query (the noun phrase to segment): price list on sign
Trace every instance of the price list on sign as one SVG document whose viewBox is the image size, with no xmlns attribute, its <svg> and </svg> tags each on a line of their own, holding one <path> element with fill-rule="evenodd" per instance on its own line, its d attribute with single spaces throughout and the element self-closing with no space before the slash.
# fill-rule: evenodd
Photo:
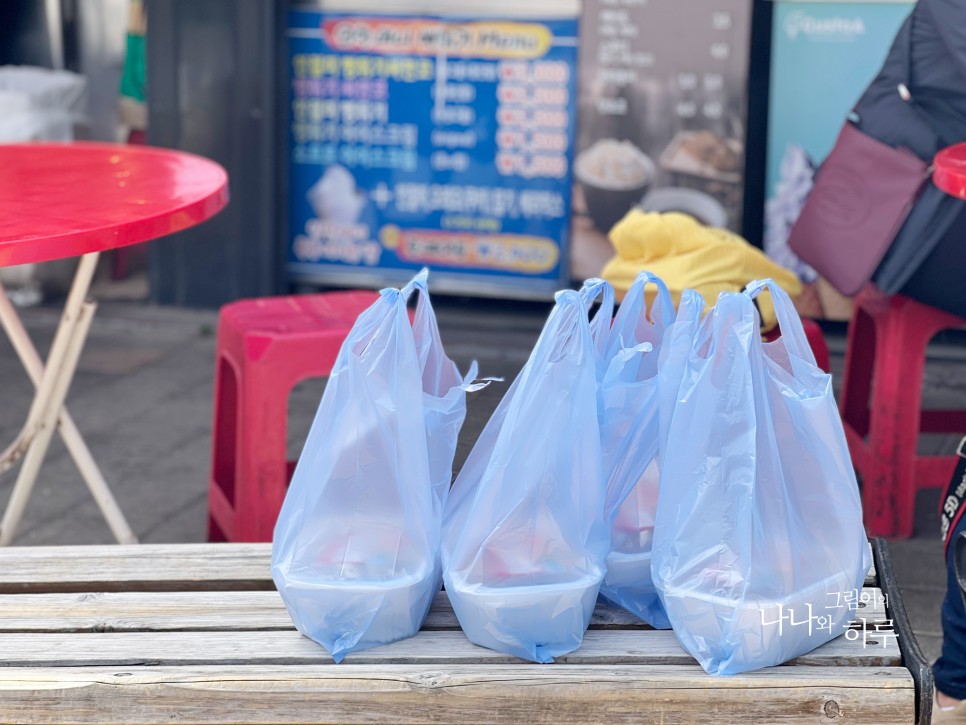
<svg viewBox="0 0 966 725">
<path fill-rule="evenodd" d="M 649 199 L 652 211 L 684 211 L 706 223 L 740 229 L 743 185 L 752 0 L 585 0 L 581 25 L 579 125 L 575 171 L 577 181 L 574 255 L 592 256 L 593 247 L 629 209 Z M 605 255 L 615 251 L 604 244 Z M 584 268 L 582 276 L 596 271 Z"/>
<path fill-rule="evenodd" d="M 435 278 L 471 279 L 479 287 L 534 293 L 553 291 L 566 275 L 576 84 L 576 19 L 520 20 L 332 14 L 317 10 L 292 10 L 289 21 L 290 93 L 290 241 L 287 267 L 294 278 L 332 281 L 348 271 L 365 271 L 386 282 L 407 277 L 412 270 L 430 264 Z"/>
</svg>

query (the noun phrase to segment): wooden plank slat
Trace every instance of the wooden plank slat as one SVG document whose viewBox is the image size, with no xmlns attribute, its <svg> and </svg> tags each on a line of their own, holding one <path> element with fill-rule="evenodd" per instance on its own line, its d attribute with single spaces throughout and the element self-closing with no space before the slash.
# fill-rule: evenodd
<svg viewBox="0 0 966 725">
<path fill-rule="evenodd" d="M 732 677 L 709 677 L 695 665 L 670 669 L 662 666 L 641 667 L 520 665 L 511 672 L 500 668 L 465 665 L 407 667 L 324 665 L 294 668 L 274 666 L 23 669 L 0 670 L 0 723 L 26 725 L 55 722 L 70 725 L 153 725 L 167 722 L 268 724 L 284 725 L 326 723 L 509 723 L 604 722 L 610 724 L 652 722 L 676 725 L 705 722 L 721 725 L 746 725 L 751 722 L 839 722 L 860 725 L 895 725 L 914 722 L 914 686 L 907 670 L 900 668 L 774 668 Z"/>
<path fill-rule="evenodd" d="M 33 547 L 12 547 L 0 549 L 0 593 L 32 592 L 166 591 L 197 590 L 266 590 L 274 588 L 270 572 L 271 545 L 264 543 L 250 544 L 175 544 Z"/>
<path fill-rule="evenodd" d="M 0 632 L 70 632 L 274 630 L 294 629 L 292 621 L 277 591 L 215 591 L 211 592 L 109 592 L 0 595 Z"/>
<path fill-rule="evenodd" d="M 294 627 L 277 591 L 216 592 L 119 592 L 95 593 L 15 594 L 0 595 L 0 632 L 69 632 L 229 630 L 286 630 Z M 883 595 L 878 588 L 866 588 L 854 613 L 855 626 L 872 629 L 888 624 Z M 598 605 L 590 625 L 591 629 L 645 629 L 650 628 L 625 610 Z M 459 623 L 444 591 L 436 596 L 423 630 L 458 630 Z"/>
<path fill-rule="evenodd" d="M 0 549 L 0 593 L 34 592 L 166 591 L 205 590 L 266 590 L 274 588 L 270 569 L 271 545 L 267 543 L 248 544 L 160 544 L 129 546 L 12 547 Z M 874 566 L 866 577 L 865 586 L 876 586 Z"/>
<path fill-rule="evenodd" d="M 13 633 L 0 635 L 0 667 L 114 666 L 163 665 L 303 665 L 332 663 L 323 647 L 293 631 L 50 633 Z M 587 632 L 580 649 L 556 659 L 557 663 L 580 664 L 686 665 L 695 663 L 670 631 L 641 630 L 637 631 L 596 630 Z M 411 638 L 346 656 L 346 664 L 485 664 L 492 665 L 523 663 L 521 659 L 471 644 L 460 631 L 424 631 Z M 843 666 L 887 667 L 900 665 L 900 653 L 894 633 L 870 633 L 865 631 L 845 634 L 790 663 L 814 666 Z"/>
</svg>

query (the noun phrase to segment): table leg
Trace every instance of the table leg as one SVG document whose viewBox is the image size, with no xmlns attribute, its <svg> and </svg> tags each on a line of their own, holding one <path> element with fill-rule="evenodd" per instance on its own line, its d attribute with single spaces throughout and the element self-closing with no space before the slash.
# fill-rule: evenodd
<svg viewBox="0 0 966 725">
<path fill-rule="evenodd" d="M 37 391 L 27 422 L 18 440 L 0 460 L 0 472 L 12 466 L 14 461 L 26 452 L 25 460 L 0 527 L 0 545 L 9 544 L 15 533 L 55 428 L 59 427 L 63 440 L 116 539 L 121 543 L 138 543 L 76 426 L 63 404 L 96 306 L 93 302 L 84 302 L 96 266 L 98 253 L 91 253 L 81 259 L 51 351 L 46 369 L 1 285 L 0 288 L 0 320 Z"/>
<path fill-rule="evenodd" d="M 82 259 L 82 266 L 78 270 L 75 281 L 48 355 L 47 368 L 51 372 L 47 375 L 42 374 L 39 380 L 35 381 L 36 391 L 25 423 L 16 441 L 4 452 L 0 461 L 0 473 L 8 470 L 25 454 L 40 428 L 42 415 L 47 408 L 55 385 L 59 377 L 73 332 L 78 322 L 80 309 L 86 294 L 86 286 L 83 294 L 74 294 L 74 288 L 90 283 L 87 272 L 90 265 L 84 265 Z M 8 320 L 19 320 L 9 300 L 5 299 L 3 323 L 16 348 L 29 341 L 26 331 L 19 325 L 19 330 L 8 324 Z"/>
</svg>

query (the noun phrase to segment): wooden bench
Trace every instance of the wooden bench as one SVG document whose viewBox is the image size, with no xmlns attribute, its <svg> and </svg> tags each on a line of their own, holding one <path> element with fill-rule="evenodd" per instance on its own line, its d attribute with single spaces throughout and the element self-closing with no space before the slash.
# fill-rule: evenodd
<svg viewBox="0 0 966 725">
<path fill-rule="evenodd" d="M 928 722 L 931 692 L 928 670 L 908 632 L 883 543 L 875 542 L 876 566 L 870 572 L 852 631 L 789 664 L 733 677 L 708 677 L 681 648 L 670 631 L 654 631 L 621 610 L 599 606 L 581 648 L 551 665 L 534 665 L 471 644 L 465 639 L 444 593 L 438 595 L 423 631 L 412 639 L 353 654 L 336 666 L 321 647 L 296 633 L 270 578 L 268 544 L 208 544 L 19 548 L 0 550 L 0 723 L 404 723 L 427 722 L 494 723 L 549 722 L 652 723 L 901 723 Z"/>
</svg>

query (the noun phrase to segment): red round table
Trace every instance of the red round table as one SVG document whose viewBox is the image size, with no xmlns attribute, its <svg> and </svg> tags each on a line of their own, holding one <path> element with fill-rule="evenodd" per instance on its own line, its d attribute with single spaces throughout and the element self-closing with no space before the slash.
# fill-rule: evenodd
<svg viewBox="0 0 966 725">
<path fill-rule="evenodd" d="M 161 237 L 202 222 L 224 208 L 228 201 L 227 176 L 222 167 L 210 160 L 182 152 L 151 147 L 93 143 L 0 145 L 0 267 L 71 257 L 81 257 L 46 364 L 42 361 L 0 283 L 0 321 L 37 390 L 25 423 L 15 442 L 0 454 L 0 474 L 24 459 L 0 526 L 0 545 L 11 543 L 55 430 L 59 431 L 116 538 L 123 543 L 137 542 L 64 404 L 96 305 L 87 296 L 100 252 Z"/>
<path fill-rule="evenodd" d="M 949 194 L 966 200 L 966 143 L 961 143 L 945 148 L 935 156 L 933 164 L 933 180 L 937 187 Z"/>
</svg>

